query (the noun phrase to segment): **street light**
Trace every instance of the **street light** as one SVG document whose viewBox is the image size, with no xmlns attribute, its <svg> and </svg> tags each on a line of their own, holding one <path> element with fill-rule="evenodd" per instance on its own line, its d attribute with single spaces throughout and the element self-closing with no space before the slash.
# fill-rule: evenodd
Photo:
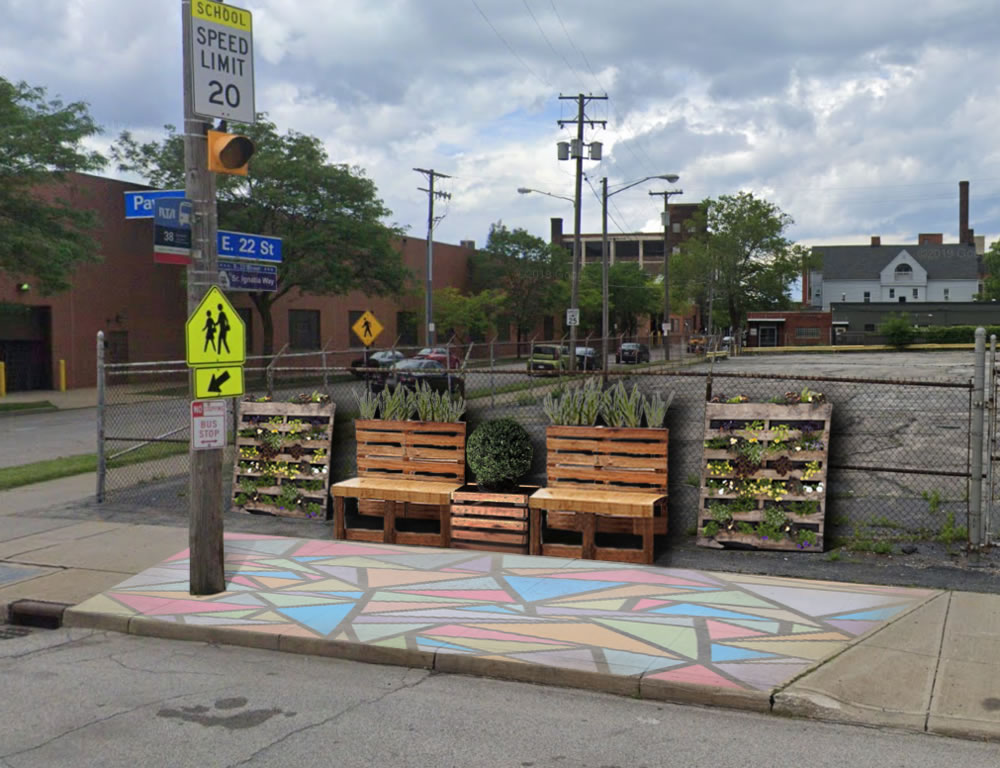
<svg viewBox="0 0 1000 768">
<path fill-rule="evenodd" d="M 647 181 L 655 179 L 662 179 L 674 184 L 679 178 L 678 174 L 663 174 L 650 176 L 628 183 L 609 193 L 608 190 L 607 177 L 602 177 L 602 337 L 603 366 L 605 381 L 607 376 L 608 359 L 609 317 L 609 257 L 607 223 L 608 213 L 608 198 Z"/>
<path fill-rule="evenodd" d="M 520 187 L 516 190 L 520 194 L 537 193 L 575 203 L 575 200 L 572 198 L 543 191 L 531 188 L 524 187 Z"/>
</svg>

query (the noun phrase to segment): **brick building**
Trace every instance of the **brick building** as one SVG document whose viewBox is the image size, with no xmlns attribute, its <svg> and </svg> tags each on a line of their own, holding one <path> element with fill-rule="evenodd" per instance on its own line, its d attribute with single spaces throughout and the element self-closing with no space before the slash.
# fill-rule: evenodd
<svg viewBox="0 0 1000 768">
<path fill-rule="evenodd" d="M 91 175 L 71 173 L 55 194 L 69 206 L 94 209 L 100 222 L 93 235 L 102 261 L 77 267 L 69 291 L 42 297 L 29 277 L 22 283 L 0 274 L 0 361 L 5 362 L 8 391 L 57 388 L 59 361 L 64 361 L 68 389 L 96 385 L 96 333 L 104 330 L 107 362 L 132 362 L 183 359 L 185 355 L 183 331 L 188 312 L 184 268 L 152 262 L 153 225 L 151 219 L 124 219 L 124 191 L 150 189 L 141 185 Z M 378 343 L 423 343 L 423 293 L 419 289 L 401 297 L 370 298 L 358 292 L 336 297 L 304 295 L 295 290 L 282 297 L 272 310 L 275 350 L 288 343 L 291 349 L 346 349 L 360 345 L 349 328 L 365 309 L 373 312 L 385 329 Z M 434 289 L 452 286 L 465 290 L 472 242 L 461 246 L 434 243 Z M 233 291 L 228 295 L 247 324 L 248 355 L 261 354 L 263 344 L 261 319 L 246 294 Z M 426 272 L 426 240 L 404 237 L 398 245 L 417 286 L 423 286 Z"/>
<path fill-rule="evenodd" d="M 833 343 L 832 326 L 832 313 L 821 311 L 769 311 L 749 312 L 747 316 L 748 331 L 746 345 L 750 347 L 808 346 L 829 345 Z"/>
</svg>

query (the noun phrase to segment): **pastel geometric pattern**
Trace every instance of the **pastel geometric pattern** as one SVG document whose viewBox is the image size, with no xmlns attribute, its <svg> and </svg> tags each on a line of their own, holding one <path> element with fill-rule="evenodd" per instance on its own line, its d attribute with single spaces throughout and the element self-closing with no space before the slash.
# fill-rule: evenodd
<svg viewBox="0 0 1000 768">
<path fill-rule="evenodd" d="M 225 534 L 226 591 L 213 596 L 189 595 L 189 555 L 184 551 L 78 606 L 80 611 L 129 617 L 140 616 L 177 624 L 223 626 L 244 631 L 344 641 L 373 646 L 467 655 L 561 668 L 743 690 L 771 691 L 864 634 L 935 596 L 935 591 L 704 572 L 569 559 L 241 534 Z"/>
</svg>

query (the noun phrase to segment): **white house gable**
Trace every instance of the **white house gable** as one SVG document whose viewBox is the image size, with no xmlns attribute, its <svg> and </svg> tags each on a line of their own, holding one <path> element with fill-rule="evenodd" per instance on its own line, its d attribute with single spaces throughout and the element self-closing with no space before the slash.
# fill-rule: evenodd
<svg viewBox="0 0 1000 768">
<path fill-rule="evenodd" d="M 883 287 L 891 287 L 895 286 L 903 288 L 915 286 L 927 286 L 927 271 L 919 262 L 904 249 L 892 259 L 880 273 L 880 282 Z"/>
</svg>

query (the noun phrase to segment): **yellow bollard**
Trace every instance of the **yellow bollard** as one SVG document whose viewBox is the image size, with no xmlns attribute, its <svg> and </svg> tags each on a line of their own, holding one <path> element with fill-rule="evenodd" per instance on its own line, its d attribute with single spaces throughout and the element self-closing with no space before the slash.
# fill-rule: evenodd
<svg viewBox="0 0 1000 768">
<path fill-rule="evenodd" d="M 2 361 L 0 361 L 0 397 L 6 397 L 6 378 L 5 363 Z"/>
<path fill-rule="evenodd" d="M 60 358 L 59 363 L 59 392 L 66 392 L 66 373 L 65 360 Z"/>
</svg>

